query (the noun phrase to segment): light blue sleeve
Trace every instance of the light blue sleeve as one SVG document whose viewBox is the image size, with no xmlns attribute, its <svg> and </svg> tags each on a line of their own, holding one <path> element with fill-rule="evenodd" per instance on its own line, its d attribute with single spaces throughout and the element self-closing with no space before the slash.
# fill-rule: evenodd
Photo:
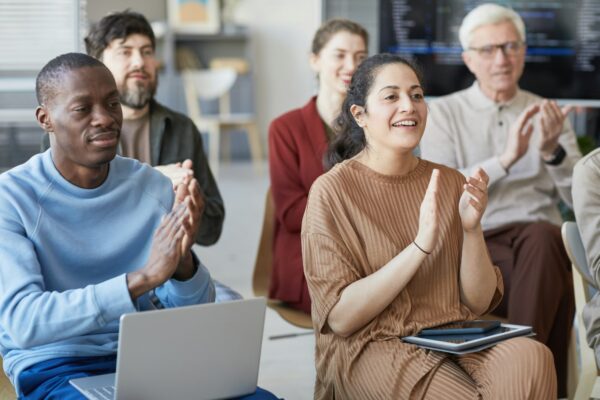
<svg viewBox="0 0 600 400">
<path fill-rule="evenodd" d="M 193 277 L 185 281 L 180 281 L 173 279 L 169 280 L 155 290 L 156 295 L 164 306 L 168 308 L 190 305 L 214 302 L 215 298 L 215 288 L 209 272 L 205 266 L 199 261 L 193 252 L 192 253 L 197 266 L 197 270 Z"/>
<path fill-rule="evenodd" d="M 33 245 L 19 221 L 12 218 L 10 213 L 1 213 L 0 221 L 0 326 L 18 348 L 25 349 L 87 334 L 102 327 L 111 321 L 119 318 L 121 314 L 136 311 L 127 288 L 125 273 L 101 283 L 61 292 L 53 291 L 46 291 L 41 268 Z"/>
</svg>

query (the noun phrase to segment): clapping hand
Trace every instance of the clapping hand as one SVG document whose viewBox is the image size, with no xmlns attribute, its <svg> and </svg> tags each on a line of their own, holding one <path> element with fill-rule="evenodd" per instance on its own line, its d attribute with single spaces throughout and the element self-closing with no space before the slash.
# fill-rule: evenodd
<svg viewBox="0 0 600 400">
<path fill-rule="evenodd" d="M 185 202 L 189 212 L 189 217 L 185 219 L 183 224 L 185 231 L 185 235 L 182 242 L 182 254 L 186 254 L 190 251 L 195 239 L 196 233 L 198 231 L 205 205 L 204 199 L 199 185 L 196 179 L 191 176 L 186 176 L 176 189 L 174 207 Z"/>
<path fill-rule="evenodd" d="M 504 169 L 507 170 L 527 152 L 529 146 L 529 142 L 534 129 L 533 122 L 533 116 L 537 114 L 540 110 L 540 104 L 533 104 L 524 110 L 519 116 L 515 123 L 510 127 L 504 152 L 499 156 L 499 160 Z"/>
<path fill-rule="evenodd" d="M 171 278 L 180 263 L 182 255 L 181 249 L 181 245 L 185 232 L 183 223 L 188 217 L 189 210 L 186 204 L 181 204 L 174 207 L 172 211 L 163 217 L 160 224 L 154 234 L 149 258 L 145 268 L 149 276 L 155 277 L 160 284 Z"/>
<path fill-rule="evenodd" d="M 439 195 L 438 191 L 439 183 L 439 177 L 440 171 L 434 168 L 426 192 L 420 207 L 419 227 L 415 243 L 423 250 L 428 253 L 432 252 L 434 247 L 438 240 L 439 228 L 438 218 L 439 212 Z"/>
<path fill-rule="evenodd" d="M 479 168 L 471 177 L 467 178 L 467 182 L 464 186 L 464 191 L 459 202 L 459 212 L 464 231 L 472 231 L 476 229 L 480 226 L 480 222 L 487 205 L 488 197 L 487 189 L 489 178 L 483 169 Z"/>
<path fill-rule="evenodd" d="M 193 164 L 191 160 L 187 159 L 185 161 L 171 164 L 155 166 L 154 168 L 169 178 L 172 182 L 174 188 L 177 188 L 184 178 L 188 176 L 193 176 Z"/>
</svg>

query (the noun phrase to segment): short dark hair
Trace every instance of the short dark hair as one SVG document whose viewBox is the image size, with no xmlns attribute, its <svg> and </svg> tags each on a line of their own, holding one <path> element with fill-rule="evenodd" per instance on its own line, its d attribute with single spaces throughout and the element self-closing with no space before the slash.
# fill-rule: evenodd
<svg viewBox="0 0 600 400">
<path fill-rule="evenodd" d="M 382 53 L 369 57 L 360 64 L 353 75 L 340 113 L 334 122 L 333 130 L 336 134 L 335 139 L 331 142 L 323 160 L 326 171 L 341 161 L 354 157 L 366 147 L 367 143 L 363 129 L 356 121 L 350 110 L 353 105 L 363 106 L 367 113 L 366 101 L 378 71 L 383 67 L 390 64 L 400 64 L 409 67 L 415 74 L 421 86 L 423 81 L 421 72 L 415 64 L 395 54 Z"/>
<path fill-rule="evenodd" d="M 98 60 L 92 57 L 82 53 L 65 53 L 49 61 L 41 70 L 38 74 L 36 80 L 36 95 L 39 105 L 46 104 L 55 94 L 61 77 L 67 72 L 86 67 L 99 67 L 106 68 L 104 64 Z"/>
<path fill-rule="evenodd" d="M 89 32 L 85 39 L 86 50 L 87 54 L 98 59 L 102 59 L 103 52 L 110 43 L 116 39 L 121 39 L 125 40 L 130 34 L 140 34 L 146 36 L 151 40 L 152 48 L 155 49 L 156 45 L 156 40 L 151 26 L 148 21 L 142 14 L 128 10 L 112 13 L 103 18 L 91 27 Z"/>
</svg>

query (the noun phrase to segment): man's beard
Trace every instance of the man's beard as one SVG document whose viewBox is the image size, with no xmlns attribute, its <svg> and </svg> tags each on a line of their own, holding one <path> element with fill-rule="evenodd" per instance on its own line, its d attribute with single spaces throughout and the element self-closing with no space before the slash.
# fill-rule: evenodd
<svg viewBox="0 0 600 400">
<path fill-rule="evenodd" d="M 147 85 L 140 83 L 136 84 L 134 88 L 129 88 L 125 83 L 120 93 L 120 103 L 125 106 L 135 109 L 141 109 L 145 107 L 155 95 L 157 84 L 157 80 L 153 81 L 149 81 Z"/>
</svg>

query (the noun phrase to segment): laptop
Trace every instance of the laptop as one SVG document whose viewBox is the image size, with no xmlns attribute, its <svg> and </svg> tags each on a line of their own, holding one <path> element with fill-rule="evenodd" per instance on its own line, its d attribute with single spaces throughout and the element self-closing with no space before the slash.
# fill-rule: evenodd
<svg viewBox="0 0 600 400">
<path fill-rule="evenodd" d="M 133 399 L 155 400 L 174 399 L 224 399 L 252 393 L 256 390 L 263 333 L 266 304 L 265 298 L 206 304 L 121 315 L 117 359 L 116 373 L 69 380 L 88 399 L 128 400 Z"/>
<path fill-rule="evenodd" d="M 445 352 L 455 354 L 465 354 L 480 351 L 493 346 L 502 341 L 513 337 L 522 336 L 533 336 L 532 329 L 530 326 L 517 325 L 513 324 L 501 324 L 500 326 L 484 332 L 476 333 L 468 333 L 441 335 L 442 334 L 427 335 L 420 333 L 418 335 L 403 337 L 402 340 L 409 343 L 414 344 L 427 349 Z"/>
</svg>

